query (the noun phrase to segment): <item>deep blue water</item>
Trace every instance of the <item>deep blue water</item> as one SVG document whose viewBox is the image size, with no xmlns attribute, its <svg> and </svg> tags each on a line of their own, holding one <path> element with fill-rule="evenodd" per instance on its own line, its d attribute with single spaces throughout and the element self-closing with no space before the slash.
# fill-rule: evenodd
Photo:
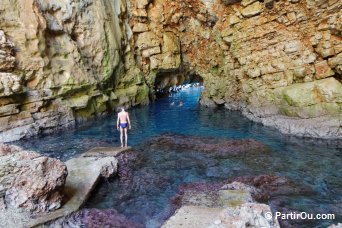
<svg viewBox="0 0 342 228">
<path fill-rule="evenodd" d="M 144 150 L 142 156 L 144 162 L 137 163 L 134 172 L 136 187 L 129 192 L 115 180 L 103 183 L 98 187 L 86 207 L 109 208 L 114 208 L 136 222 L 143 223 L 149 227 L 159 227 L 168 211 L 169 199 L 176 194 L 179 184 L 193 182 L 212 182 L 224 180 L 231 177 L 246 175 L 273 174 L 286 177 L 301 185 L 312 189 L 315 194 L 286 197 L 286 207 L 300 211 L 315 213 L 335 213 L 337 217 L 334 221 L 317 221 L 309 226 L 324 227 L 332 223 L 341 222 L 342 200 L 341 144 L 337 141 L 304 139 L 286 136 L 275 130 L 250 121 L 242 116 L 239 112 L 234 112 L 221 109 L 206 109 L 198 105 L 201 88 L 190 88 L 168 97 L 162 98 L 148 106 L 134 108 L 129 111 L 133 129 L 129 132 L 129 145 L 137 147 L 150 138 L 165 133 L 171 133 L 239 139 L 244 138 L 253 138 L 269 146 L 271 153 L 254 156 L 248 159 L 243 158 L 225 159 L 214 159 L 199 153 L 178 153 L 166 150 L 160 151 L 152 151 Z M 64 160 L 71 158 L 95 146 L 119 146 L 119 133 L 115 127 L 116 120 L 114 116 L 94 121 L 82 127 L 57 134 L 16 142 L 21 146 Z M 147 173 L 151 176 L 156 175 L 156 180 L 143 180 Z M 125 192 L 125 200 L 121 197 Z"/>
</svg>

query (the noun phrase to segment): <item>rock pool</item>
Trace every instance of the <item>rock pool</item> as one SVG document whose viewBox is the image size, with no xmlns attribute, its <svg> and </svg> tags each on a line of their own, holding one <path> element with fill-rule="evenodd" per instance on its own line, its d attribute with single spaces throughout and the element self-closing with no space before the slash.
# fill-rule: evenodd
<svg viewBox="0 0 342 228">
<path fill-rule="evenodd" d="M 118 178 L 100 183 L 86 206 L 90 208 L 113 208 L 135 222 L 150 227 L 159 227 L 170 214 L 171 209 L 170 200 L 178 191 L 181 184 L 188 183 L 217 183 L 239 176 L 270 174 L 288 178 L 298 186 L 310 190 L 296 194 L 279 194 L 271 199 L 270 203 L 276 205 L 274 208 L 282 207 L 294 211 L 304 211 L 310 213 L 333 213 L 337 216 L 335 220 L 317 220 L 305 224 L 309 227 L 325 227 L 330 224 L 342 221 L 342 200 L 341 143 L 337 141 L 297 138 L 284 135 L 275 130 L 250 121 L 237 112 L 220 109 L 211 110 L 198 106 L 201 88 L 190 88 L 160 99 L 149 106 L 132 108 L 131 112 L 132 129 L 129 135 L 129 144 L 136 149 L 137 157 L 131 165 L 129 188 Z M 115 128 L 116 119 L 112 117 L 106 117 L 75 129 L 52 135 L 16 142 L 16 144 L 65 161 L 93 147 L 100 146 L 119 146 L 118 133 Z M 183 152 L 181 148 L 165 147 L 161 146 L 151 147 L 147 146 L 147 141 L 166 133 L 172 135 L 207 137 L 213 139 L 254 139 L 263 144 L 267 147 L 267 151 L 263 152 L 230 157 L 212 156 L 208 153 L 197 152 L 195 146 L 193 151 Z"/>
</svg>

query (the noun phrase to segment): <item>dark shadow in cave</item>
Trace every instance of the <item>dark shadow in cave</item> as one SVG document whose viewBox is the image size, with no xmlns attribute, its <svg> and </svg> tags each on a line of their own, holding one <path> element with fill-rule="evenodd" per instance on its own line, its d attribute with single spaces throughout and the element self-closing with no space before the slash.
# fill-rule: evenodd
<svg viewBox="0 0 342 228">
<path fill-rule="evenodd" d="M 155 98 L 157 99 L 165 96 L 172 92 L 176 92 L 176 91 L 181 88 L 179 87 L 184 85 L 198 83 L 198 85 L 202 85 L 204 80 L 201 76 L 195 73 L 191 73 L 187 74 L 174 72 L 158 72 L 156 76 L 154 87 L 155 94 Z"/>
</svg>

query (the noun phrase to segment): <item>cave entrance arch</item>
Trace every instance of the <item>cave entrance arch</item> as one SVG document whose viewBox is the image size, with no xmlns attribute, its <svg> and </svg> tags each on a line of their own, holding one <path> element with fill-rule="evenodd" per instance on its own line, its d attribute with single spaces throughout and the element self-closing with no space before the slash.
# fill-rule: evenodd
<svg viewBox="0 0 342 228">
<path fill-rule="evenodd" d="M 154 84 L 155 98 L 157 99 L 162 97 L 170 93 L 170 88 L 178 87 L 182 85 L 197 83 L 199 83 L 199 85 L 203 85 L 204 80 L 203 79 L 199 74 L 195 73 L 187 73 L 187 74 L 176 72 L 159 72 L 156 74 L 156 78 Z"/>
</svg>

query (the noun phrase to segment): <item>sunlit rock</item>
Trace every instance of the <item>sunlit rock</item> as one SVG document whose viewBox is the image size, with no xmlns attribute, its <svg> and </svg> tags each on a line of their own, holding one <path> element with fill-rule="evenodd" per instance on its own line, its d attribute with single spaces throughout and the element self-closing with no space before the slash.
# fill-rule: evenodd
<svg viewBox="0 0 342 228">
<path fill-rule="evenodd" d="M 258 2 L 256 2 L 252 4 L 247 6 L 246 8 L 242 9 L 241 14 L 246 17 L 250 17 L 260 14 L 263 10 L 263 6 L 264 8 L 263 4 L 257 1 Z"/>
<path fill-rule="evenodd" d="M 264 204 L 246 203 L 236 208 L 229 208 L 225 209 L 221 212 L 220 217 L 222 222 L 225 226 L 234 228 L 241 227 L 251 226 L 252 227 L 264 227 L 273 228 L 280 227 L 278 222 L 274 217 L 273 219 L 273 214 L 269 206 Z"/>
</svg>

